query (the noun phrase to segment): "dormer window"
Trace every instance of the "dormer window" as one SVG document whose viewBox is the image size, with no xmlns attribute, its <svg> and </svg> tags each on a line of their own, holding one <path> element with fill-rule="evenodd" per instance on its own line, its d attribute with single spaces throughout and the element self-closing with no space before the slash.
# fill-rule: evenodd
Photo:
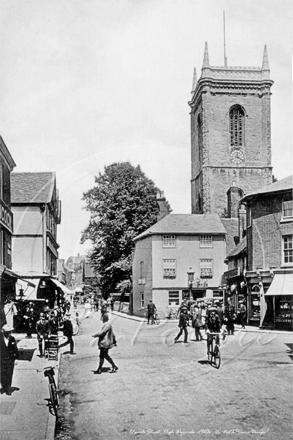
<svg viewBox="0 0 293 440">
<path fill-rule="evenodd" d="M 212 235 L 210 235 L 204 234 L 200 236 L 200 246 L 201 248 L 205 248 L 209 247 L 209 248 L 213 246 L 212 241 Z"/>
<path fill-rule="evenodd" d="M 169 247 L 175 248 L 175 235 L 163 235 L 162 237 L 163 247 L 166 247 L 171 248 Z"/>
</svg>

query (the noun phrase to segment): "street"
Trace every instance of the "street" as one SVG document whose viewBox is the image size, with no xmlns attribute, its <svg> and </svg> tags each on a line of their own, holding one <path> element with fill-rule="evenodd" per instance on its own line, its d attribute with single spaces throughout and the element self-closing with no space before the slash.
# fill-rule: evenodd
<svg viewBox="0 0 293 440">
<path fill-rule="evenodd" d="M 109 374 L 110 366 L 105 360 L 103 375 L 93 374 L 97 368 L 99 351 L 96 342 L 91 336 L 101 328 L 100 314 L 96 311 L 90 318 L 82 320 L 82 330 L 76 337 L 76 356 L 62 355 L 59 387 L 61 399 L 61 425 L 57 432 L 56 439 L 94 440 L 98 439 L 109 440 L 135 438 L 170 438 L 201 439 L 230 438 L 260 439 L 292 439 L 292 360 L 293 334 L 241 330 L 221 343 L 222 363 L 219 371 L 207 363 L 205 341 L 195 342 L 193 329 L 189 327 L 189 343 L 184 345 L 182 336 L 176 345 L 173 341 L 178 331 L 177 321 L 164 323 L 156 326 L 114 315 L 110 318 L 118 341 L 110 353 L 120 370 L 114 374 Z"/>
</svg>

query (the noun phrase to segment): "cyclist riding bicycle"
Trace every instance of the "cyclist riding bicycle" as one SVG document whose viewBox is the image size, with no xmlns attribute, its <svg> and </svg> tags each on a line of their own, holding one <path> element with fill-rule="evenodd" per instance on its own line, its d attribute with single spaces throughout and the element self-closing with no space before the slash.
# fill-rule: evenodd
<svg viewBox="0 0 293 440">
<path fill-rule="evenodd" d="M 219 317 L 215 309 L 210 309 L 210 313 L 207 315 L 205 325 L 205 329 L 207 336 L 207 354 L 209 354 L 211 345 L 212 345 L 212 341 L 213 335 L 212 337 L 211 333 L 220 333 L 221 331 L 221 325 Z M 219 344 L 219 335 L 216 335 L 216 344 L 220 345 Z"/>
</svg>

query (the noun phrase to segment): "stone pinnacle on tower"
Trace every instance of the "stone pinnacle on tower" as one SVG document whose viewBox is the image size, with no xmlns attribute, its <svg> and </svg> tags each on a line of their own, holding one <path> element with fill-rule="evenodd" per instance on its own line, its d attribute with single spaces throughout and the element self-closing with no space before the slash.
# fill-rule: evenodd
<svg viewBox="0 0 293 440">
<path fill-rule="evenodd" d="M 194 68 L 193 78 L 192 89 L 191 93 L 194 93 L 197 83 L 197 75 L 196 68 Z"/>
<path fill-rule="evenodd" d="M 208 48 L 208 44 L 209 43 L 205 42 L 204 60 L 203 61 L 203 68 L 208 67 L 209 67 L 209 59 Z"/>
<path fill-rule="evenodd" d="M 264 48 L 263 59 L 262 66 L 262 70 L 270 70 L 268 60 L 267 46 L 265 44 Z"/>
</svg>

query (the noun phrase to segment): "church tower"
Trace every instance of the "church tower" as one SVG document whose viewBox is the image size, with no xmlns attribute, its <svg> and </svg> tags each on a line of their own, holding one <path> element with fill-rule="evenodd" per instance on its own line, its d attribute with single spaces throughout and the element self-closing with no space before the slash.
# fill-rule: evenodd
<svg viewBox="0 0 293 440">
<path fill-rule="evenodd" d="M 225 57 L 225 67 L 210 66 L 209 61 L 208 46 L 206 42 L 201 76 L 198 81 L 194 70 L 192 98 L 189 104 L 191 108 L 191 185 L 192 213 L 196 214 L 207 213 L 217 213 L 221 216 L 232 216 L 233 209 L 227 210 L 227 197 L 235 201 L 236 191 L 231 192 L 230 188 L 237 188 L 237 194 L 243 195 L 256 190 L 272 183 L 271 150 L 271 138 L 270 89 L 273 83 L 271 79 L 266 45 L 264 49 L 262 67 L 228 67 Z"/>
</svg>

